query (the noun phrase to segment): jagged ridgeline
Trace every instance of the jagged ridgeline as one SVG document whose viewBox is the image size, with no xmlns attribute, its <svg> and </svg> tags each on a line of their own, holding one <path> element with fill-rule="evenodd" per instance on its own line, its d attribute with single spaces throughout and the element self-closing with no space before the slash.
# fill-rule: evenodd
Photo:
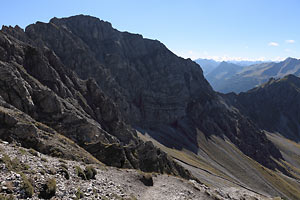
<svg viewBox="0 0 300 200">
<path fill-rule="evenodd" d="M 79 153 L 82 148 L 107 165 L 173 174 L 188 178 L 192 175 L 150 142 L 142 142 L 135 131 L 146 132 L 165 146 L 180 149 L 186 149 L 197 154 L 199 150 L 199 135 L 203 133 L 208 141 L 213 135 L 228 140 L 238 147 L 241 152 L 270 169 L 278 169 L 287 174 L 275 160 L 283 159 L 280 151 L 267 139 L 266 135 L 236 109 L 226 104 L 225 100 L 214 91 L 204 77 L 201 68 L 191 60 L 178 57 L 158 41 L 145 39 L 140 35 L 122 32 L 112 28 L 111 24 L 89 16 L 80 15 L 63 19 L 52 18 L 49 23 L 38 22 L 27 27 L 24 31 L 18 27 L 3 27 L 0 33 L 0 77 L 1 113 L 0 136 L 7 140 L 16 140 L 25 146 L 34 148 L 45 153 L 53 153 L 47 145 L 56 137 L 64 136 L 71 140 L 65 143 L 57 139 L 56 152 L 59 156 L 71 156 L 72 152 L 66 151 L 71 144 Z M 26 127 L 30 131 L 24 131 Z"/>
</svg>

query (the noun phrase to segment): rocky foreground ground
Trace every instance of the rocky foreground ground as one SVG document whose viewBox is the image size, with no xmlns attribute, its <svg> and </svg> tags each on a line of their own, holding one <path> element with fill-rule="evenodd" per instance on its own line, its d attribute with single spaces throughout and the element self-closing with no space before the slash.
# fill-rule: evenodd
<svg viewBox="0 0 300 200">
<path fill-rule="evenodd" d="M 239 199 L 271 199 L 269 198 L 260 196 L 245 190 L 235 188 L 219 189 L 210 188 L 195 181 L 189 181 L 173 176 L 157 174 L 147 174 L 140 171 L 130 169 L 122 169 L 98 165 L 87 165 L 83 163 L 51 157 L 41 154 L 31 149 L 27 149 L 20 147 L 16 144 L 10 144 L 1 140 L 0 147 L 0 178 L 1 186 L 0 199 L 38 199 L 42 198 L 49 199 L 125 199 L 129 200 L 140 199 Z"/>
</svg>

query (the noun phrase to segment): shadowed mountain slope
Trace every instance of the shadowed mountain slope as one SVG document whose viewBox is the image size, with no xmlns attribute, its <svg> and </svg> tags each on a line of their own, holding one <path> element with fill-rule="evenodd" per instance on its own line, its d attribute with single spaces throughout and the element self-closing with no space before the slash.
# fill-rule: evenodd
<svg viewBox="0 0 300 200">
<path fill-rule="evenodd" d="M 293 75 L 288 75 L 281 79 L 271 79 L 266 83 L 258 87 L 248 91 L 240 93 L 239 95 L 235 95 L 231 94 L 232 99 L 236 107 L 238 107 L 240 111 L 242 111 L 257 124 L 263 129 L 267 130 L 270 132 L 277 132 L 285 137 L 298 142 L 300 141 L 300 112 L 300 78 Z"/>
<path fill-rule="evenodd" d="M 54 52 L 46 48 L 38 48 L 18 40 L 5 32 L 11 31 L 11 35 L 16 34 L 30 41 L 21 29 L 4 28 L 0 33 L 0 45 L 1 49 L 0 64 L 0 93 L 4 103 L 0 112 L 5 116 L 1 117 L 1 138 L 8 140 L 14 140 L 26 147 L 30 147 L 42 152 L 69 158 L 73 148 L 67 148 L 68 143 L 61 140 L 55 143 L 53 136 L 47 136 L 47 132 L 57 132 L 67 137 L 91 153 L 99 160 L 106 164 L 118 167 L 135 168 L 145 171 L 153 171 L 178 175 L 186 178 L 191 177 L 189 173 L 173 161 L 163 152 L 157 149 L 150 143 L 145 143 L 138 139 L 134 130 L 124 122 L 115 104 L 111 99 L 104 94 L 93 79 L 82 80 L 78 78 L 76 74 L 64 66 Z M 31 123 L 25 121 L 20 117 L 13 117 L 19 113 L 31 119 Z M 9 116 L 7 113 L 6 104 L 14 108 Z M 49 145 L 53 143 L 54 154 Z M 65 147 L 60 150 L 59 145 Z M 39 131 L 41 126 L 43 131 Z"/>
</svg>

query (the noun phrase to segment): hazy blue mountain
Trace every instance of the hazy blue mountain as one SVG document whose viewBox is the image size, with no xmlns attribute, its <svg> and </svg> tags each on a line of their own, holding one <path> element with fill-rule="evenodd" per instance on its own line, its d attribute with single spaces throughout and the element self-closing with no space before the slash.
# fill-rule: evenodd
<svg viewBox="0 0 300 200">
<path fill-rule="evenodd" d="M 244 67 L 242 66 L 227 62 L 224 61 L 219 64 L 219 65 L 206 75 L 206 78 L 214 89 L 217 91 L 219 91 L 219 89 L 223 87 L 223 82 L 229 79 L 243 69 Z"/>
<path fill-rule="evenodd" d="M 256 64 L 261 64 L 266 62 L 264 61 L 249 61 L 245 60 L 241 61 L 231 60 L 232 61 L 227 61 L 227 62 L 242 66 L 248 66 Z"/>
<path fill-rule="evenodd" d="M 200 65 L 203 71 L 204 75 L 206 75 L 208 74 L 220 65 L 221 61 L 217 61 L 212 59 L 202 59 L 200 58 L 193 61 L 197 62 L 196 63 Z M 248 66 L 256 64 L 261 64 L 264 62 L 262 61 L 249 61 L 245 60 L 241 61 L 233 60 L 229 60 L 231 61 L 226 61 L 224 62 L 235 64 L 241 66 Z"/>
<path fill-rule="evenodd" d="M 217 85 L 216 83 L 212 84 L 215 90 L 223 93 L 234 92 L 238 93 L 241 92 L 246 91 L 255 87 L 267 81 L 271 78 L 281 78 L 287 75 L 292 74 L 296 76 L 300 76 L 300 60 L 293 58 L 288 58 L 285 60 L 277 63 L 275 62 L 271 62 L 258 64 L 245 67 L 240 71 L 230 77 L 226 79 L 219 79 Z M 209 81 L 211 79 L 207 78 Z"/>
<path fill-rule="evenodd" d="M 221 63 L 212 59 L 202 59 L 198 58 L 200 59 L 195 60 L 196 63 L 200 65 L 203 71 L 204 76 L 205 75 L 209 73 L 217 67 L 217 66 Z"/>
</svg>

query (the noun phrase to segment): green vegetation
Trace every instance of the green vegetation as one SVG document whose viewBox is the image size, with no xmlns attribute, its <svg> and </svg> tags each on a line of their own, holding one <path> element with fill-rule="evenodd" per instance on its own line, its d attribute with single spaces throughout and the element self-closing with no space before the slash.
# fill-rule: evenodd
<svg viewBox="0 0 300 200">
<path fill-rule="evenodd" d="M 80 188 L 78 188 L 76 194 L 75 192 L 76 198 L 74 199 L 80 199 L 84 197 L 84 193 L 82 192 Z"/>
<path fill-rule="evenodd" d="M 50 168 L 49 170 L 48 168 L 48 173 L 52 175 L 55 175 L 57 173 L 55 169 L 56 168 Z"/>
<path fill-rule="evenodd" d="M 152 173 L 147 173 L 141 172 L 140 182 L 141 180 L 142 184 L 143 182 L 145 186 L 153 186 L 153 182 Z"/>
<path fill-rule="evenodd" d="M 16 199 L 12 194 L 10 195 L 6 195 L 0 194 L 0 200 L 15 200 Z"/>
<path fill-rule="evenodd" d="M 29 166 L 25 164 L 20 162 L 16 156 L 12 161 L 10 158 L 7 154 L 3 154 L 3 156 L 0 160 L 0 162 L 6 163 L 5 164 L 8 170 L 18 172 L 25 170 L 28 170 L 29 168 Z"/>
<path fill-rule="evenodd" d="M 25 149 L 21 148 L 19 148 L 19 153 L 20 151 L 21 155 L 26 155 L 27 151 Z"/>
<path fill-rule="evenodd" d="M 66 164 L 68 163 L 64 160 L 62 159 L 61 159 L 59 159 L 59 162 Z"/>
<path fill-rule="evenodd" d="M 86 180 L 95 179 L 95 177 L 97 173 L 96 169 L 92 166 L 87 166 L 84 171 L 80 168 L 82 167 L 76 166 L 75 167 L 75 172 L 78 177 L 82 178 L 82 180 Z"/>
<path fill-rule="evenodd" d="M 60 165 L 60 167 L 65 169 L 68 170 L 68 166 L 64 163 Z"/>
<path fill-rule="evenodd" d="M 82 169 L 78 166 L 75 166 L 75 169 L 76 175 L 84 180 L 87 180 L 86 176 Z"/>
<path fill-rule="evenodd" d="M 95 179 L 95 177 L 97 173 L 96 169 L 95 168 L 91 166 L 87 166 L 84 171 L 85 175 L 87 180 L 94 179 Z"/>
<path fill-rule="evenodd" d="M 49 199 L 54 196 L 55 196 L 56 190 L 56 181 L 53 177 L 52 179 L 48 179 L 46 183 L 43 186 L 42 190 L 40 192 L 39 196 L 40 198 Z"/>
<path fill-rule="evenodd" d="M 64 174 L 64 176 L 68 181 L 70 177 L 69 174 L 67 165 L 63 163 L 63 164 L 60 165 L 60 171 L 59 172 L 63 174 Z"/>
<path fill-rule="evenodd" d="M 101 199 L 104 200 L 109 200 L 107 197 L 103 196 L 101 196 Z"/>
<path fill-rule="evenodd" d="M 44 157 L 43 158 L 42 156 L 41 161 L 45 162 L 48 162 L 48 160 Z"/>
<path fill-rule="evenodd" d="M 44 174 L 46 173 L 44 169 L 40 169 L 39 173 L 40 172 L 42 175 L 46 175 Z"/>
<path fill-rule="evenodd" d="M 63 157 L 64 154 L 63 153 L 60 149 L 56 148 L 55 148 L 51 149 L 51 151 L 50 156 L 55 157 Z"/>
<path fill-rule="evenodd" d="M 22 178 L 22 184 L 21 189 L 24 190 L 25 195 L 26 199 L 28 197 L 32 197 L 34 193 L 34 188 L 31 183 L 28 179 L 25 174 L 22 173 L 20 174 Z"/>
<path fill-rule="evenodd" d="M 35 150 L 31 148 L 27 151 L 34 156 L 38 156 L 38 152 Z"/>
</svg>

